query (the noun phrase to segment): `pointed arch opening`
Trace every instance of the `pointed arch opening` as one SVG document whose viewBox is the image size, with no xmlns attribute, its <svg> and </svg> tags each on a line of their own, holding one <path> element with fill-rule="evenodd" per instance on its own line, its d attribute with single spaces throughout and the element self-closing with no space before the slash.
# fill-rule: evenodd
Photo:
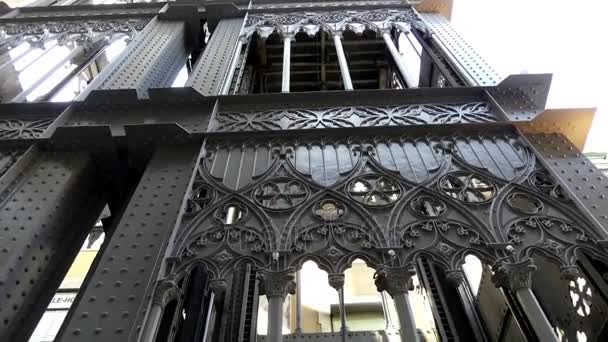
<svg viewBox="0 0 608 342">
<path fill-rule="evenodd" d="M 396 331 L 394 327 L 394 323 L 391 319 L 395 315 L 394 304 L 388 295 L 384 293 L 378 292 L 374 280 L 374 276 L 375 270 L 367 265 L 363 259 L 354 259 L 349 268 L 344 271 L 344 308 L 346 312 L 346 323 L 349 331 Z"/>
</svg>

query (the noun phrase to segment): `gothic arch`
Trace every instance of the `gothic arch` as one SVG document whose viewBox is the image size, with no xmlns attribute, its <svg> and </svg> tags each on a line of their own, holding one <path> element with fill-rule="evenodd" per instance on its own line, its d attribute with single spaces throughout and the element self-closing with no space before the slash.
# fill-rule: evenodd
<svg viewBox="0 0 608 342">
<path fill-rule="evenodd" d="M 482 236 L 489 242 L 499 242 L 500 238 L 487 229 L 487 224 L 473 213 L 473 210 L 478 208 L 470 208 L 451 197 L 423 187 L 417 187 L 406 194 L 394 209 L 391 214 L 391 219 L 388 223 L 390 238 L 395 236 L 399 227 L 421 220 L 451 220 L 469 226 Z M 422 198 L 439 201 L 443 206 L 443 212 L 439 213 L 435 216 L 429 216 L 421 215 L 413 210 L 413 202 Z"/>
<path fill-rule="evenodd" d="M 339 192 L 334 190 L 326 189 L 311 196 L 306 205 L 299 207 L 289 218 L 285 223 L 280 234 L 279 248 L 286 251 L 293 242 L 295 237 L 304 230 L 328 224 L 346 224 L 363 228 L 367 233 L 373 244 L 378 247 L 386 245 L 387 238 L 385 233 L 372 218 L 369 212 L 344 195 Z"/>
</svg>

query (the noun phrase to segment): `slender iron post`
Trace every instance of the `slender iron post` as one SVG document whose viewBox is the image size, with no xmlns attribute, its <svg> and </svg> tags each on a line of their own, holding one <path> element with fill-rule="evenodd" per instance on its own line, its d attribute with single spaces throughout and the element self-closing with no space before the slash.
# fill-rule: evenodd
<svg viewBox="0 0 608 342">
<path fill-rule="evenodd" d="M 290 61 L 291 37 L 288 33 L 284 37 L 283 65 L 282 78 L 282 93 L 290 93 Z"/>
<path fill-rule="evenodd" d="M 413 88 L 417 87 L 416 83 L 417 84 L 407 71 L 405 64 L 401 58 L 401 56 L 394 43 L 391 37 L 389 32 L 383 32 L 382 34 L 384 41 L 390 52 L 395 63 L 398 68 L 401 75 L 407 84 L 408 88 Z"/>
<path fill-rule="evenodd" d="M 348 331 L 348 329 L 346 321 L 346 312 L 345 307 L 344 294 L 343 287 L 338 290 L 339 302 L 340 315 L 341 325 L 340 331 L 341 333 L 342 341 L 345 342 L 346 340 L 346 335 Z"/>
<path fill-rule="evenodd" d="M 295 332 L 298 333 L 302 333 L 301 318 L 301 285 L 300 280 L 301 282 L 301 276 L 300 271 L 299 269 L 296 273 L 296 325 Z"/>
<path fill-rule="evenodd" d="M 344 90 L 353 90 L 353 86 L 348 67 L 341 40 L 339 33 L 333 33 L 333 38 L 336 51 L 341 72 L 342 79 L 344 84 Z"/>
</svg>

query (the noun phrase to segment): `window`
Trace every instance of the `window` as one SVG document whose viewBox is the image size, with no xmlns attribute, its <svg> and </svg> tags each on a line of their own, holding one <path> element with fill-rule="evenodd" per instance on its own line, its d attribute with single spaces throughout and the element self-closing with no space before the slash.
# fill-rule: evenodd
<svg viewBox="0 0 608 342">
<path fill-rule="evenodd" d="M 116 58 L 126 47 L 130 38 L 130 34 L 110 31 L 96 32 L 86 37 L 80 34 L 52 33 L 45 32 L 41 34 L 26 35 L 24 39 L 21 33 L 7 36 L 0 44 L 4 43 L 4 50 L 0 45 L 0 98 L 2 102 L 71 101 L 86 88 L 91 80 L 95 77 Z"/>
</svg>

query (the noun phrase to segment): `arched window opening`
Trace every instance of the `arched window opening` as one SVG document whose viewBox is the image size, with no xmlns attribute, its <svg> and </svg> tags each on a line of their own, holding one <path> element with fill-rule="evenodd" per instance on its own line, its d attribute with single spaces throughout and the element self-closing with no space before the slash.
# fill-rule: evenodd
<svg viewBox="0 0 608 342">
<path fill-rule="evenodd" d="M 349 331 L 375 331 L 386 330 L 392 322 L 387 321 L 386 317 L 393 317 L 394 309 L 390 310 L 385 314 L 385 306 L 392 306 L 392 301 L 389 296 L 383 296 L 383 294 L 378 292 L 374 280 L 374 276 L 375 270 L 371 268 L 361 259 L 357 259 L 352 262 L 351 267 L 344 272 L 344 290 L 346 317 L 347 326 Z M 334 319 L 338 324 L 340 321 L 339 311 L 338 314 Z"/>
<path fill-rule="evenodd" d="M 155 342 L 165 342 L 169 341 L 173 326 L 175 318 L 175 314 L 178 306 L 178 302 L 175 298 L 167 304 L 164 309 L 162 317 L 160 322 L 158 331 L 156 335 Z"/>
<path fill-rule="evenodd" d="M 421 283 L 418 275 L 414 275 L 412 278 L 413 291 L 409 291 L 409 300 L 413 315 L 416 327 L 418 331 L 419 335 L 423 337 L 426 342 L 436 342 L 440 341 L 438 331 L 433 314 L 430 295 L 425 287 Z"/>
<path fill-rule="evenodd" d="M 201 341 L 205 332 L 208 310 L 209 301 L 213 295 L 208 291 L 209 277 L 205 269 L 202 265 L 197 265 L 191 270 L 187 280 L 188 282 L 184 294 L 183 305 L 181 310 L 182 316 L 177 335 L 177 340 L 190 341 Z"/>
<path fill-rule="evenodd" d="M 479 288 L 481 284 L 483 268 L 482 263 L 480 259 L 473 255 L 470 254 L 465 257 L 465 262 L 462 266 L 465 276 L 471 292 L 475 298 L 479 292 Z"/>
<path fill-rule="evenodd" d="M 340 331 L 339 316 L 337 313 L 338 321 L 336 325 L 333 316 L 337 316 L 335 310 L 338 303 L 338 297 L 336 291 L 329 285 L 327 272 L 320 269 L 315 262 L 310 260 L 303 263 L 296 280 L 300 281 L 298 288 L 300 295 L 300 304 L 298 309 L 298 294 L 291 296 L 289 302 L 291 310 L 290 315 L 290 325 L 289 329 L 290 333 L 302 332 L 303 333 L 328 333 Z"/>
</svg>

